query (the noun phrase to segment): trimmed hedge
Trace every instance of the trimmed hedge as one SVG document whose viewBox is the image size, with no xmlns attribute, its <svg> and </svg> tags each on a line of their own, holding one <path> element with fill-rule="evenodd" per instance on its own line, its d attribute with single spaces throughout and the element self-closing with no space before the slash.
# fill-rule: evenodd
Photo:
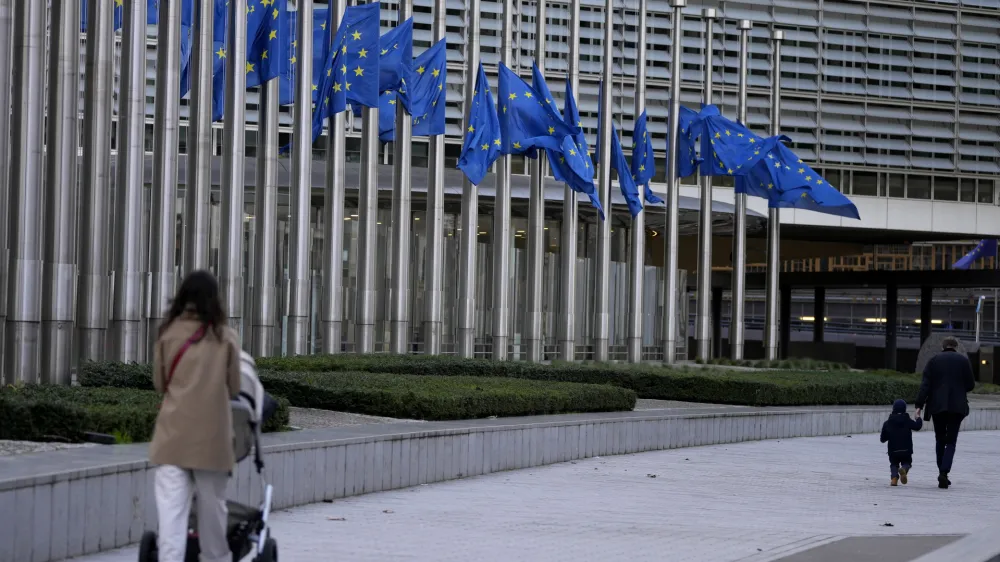
<svg viewBox="0 0 1000 562">
<path fill-rule="evenodd" d="M 815 371 L 846 371 L 851 369 L 850 365 L 846 363 L 803 358 L 797 358 L 778 360 L 735 360 L 727 358 L 717 358 L 706 361 L 698 360 L 698 364 L 736 366 L 763 369 L 782 370 Z"/>
<path fill-rule="evenodd" d="M 424 375 L 513 377 L 540 380 L 613 385 L 634 390 L 640 398 L 761 406 L 810 405 L 880 405 L 890 403 L 896 398 L 915 399 L 920 382 L 903 376 L 876 376 L 847 371 L 822 371 L 799 372 L 788 370 L 745 372 L 723 369 L 591 363 L 579 364 L 556 363 L 549 365 L 524 362 L 500 362 L 482 359 L 462 359 L 448 356 L 386 355 L 348 355 L 344 354 L 259 359 L 258 365 L 270 370 L 304 371 L 361 371 Z"/>
<path fill-rule="evenodd" d="M 269 393 L 286 398 L 295 406 L 407 419 L 446 420 L 584 412 L 629 411 L 635 407 L 636 394 L 630 390 L 599 385 L 593 385 L 471 376 L 422 376 L 364 372 L 291 372 L 259 371 L 259 377 Z M 104 362 L 84 364 L 78 380 L 87 387 L 152 388 L 150 367 L 146 365 Z"/>
<path fill-rule="evenodd" d="M 58 441 L 81 442 L 86 431 L 114 435 L 120 442 L 143 442 L 151 440 L 160 401 L 159 395 L 155 391 L 126 388 L 99 388 L 25 385 L 0 388 L 0 439 L 39 441 Z M 275 431 L 287 427 L 289 420 L 289 402 L 280 398 L 278 412 L 265 424 L 264 431 Z"/>
<path fill-rule="evenodd" d="M 683 367 L 663 367 L 648 365 L 578 364 L 557 363 L 550 365 L 521 362 L 499 362 L 482 359 L 462 359 L 446 356 L 392 355 L 316 355 L 282 358 L 262 358 L 257 360 L 258 368 L 271 372 L 363 372 L 434 376 L 502 377 L 545 381 L 611 385 L 632 390 L 641 398 L 761 406 L 816 405 L 886 405 L 898 398 L 914 401 L 920 380 L 902 375 L 873 374 L 845 371 L 819 372 L 798 372 L 790 370 L 748 372 L 722 369 Z M 148 367 L 113 364 L 92 364 L 83 368 L 83 384 L 107 385 L 144 384 L 131 379 L 138 377 L 148 382 Z"/>
</svg>

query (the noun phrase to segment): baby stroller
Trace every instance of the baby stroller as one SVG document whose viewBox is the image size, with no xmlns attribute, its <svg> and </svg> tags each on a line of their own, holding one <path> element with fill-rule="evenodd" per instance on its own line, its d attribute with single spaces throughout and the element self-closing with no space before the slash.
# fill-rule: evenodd
<svg viewBox="0 0 1000 562">
<path fill-rule="evenodd" d="M 234 451 L 237 464 L 247 458 L 253 449 L 254 455 L 254 464 L 261 479 L 263 490 L 263 501 L 259 507 L 249 506 L 227 500 L 228 516 L 227 538 L 234 562 L 238 562 L 253 553 L 253 562 L 278 562 L 277 542 L 270 535 L 268 521 L 271 510 L 273 489 L 265 480 L 259 442 L 262 424 L 273 412 L 272 404 L 276 406 L 272 398 L 266 395 L 258 378 L 254 360 L 247 352 L 241 352 L 241 388 L 238 398 L 231 402 L 234 431 Z M 185 562 L 199 562 L 200 551 L 197 533 L 197 515 L 192 504 L 189 528 Z M 158 562 L 157 532 L 147 531 L 142 537 L 139 549 L 139 562 Z"/>
</svg>

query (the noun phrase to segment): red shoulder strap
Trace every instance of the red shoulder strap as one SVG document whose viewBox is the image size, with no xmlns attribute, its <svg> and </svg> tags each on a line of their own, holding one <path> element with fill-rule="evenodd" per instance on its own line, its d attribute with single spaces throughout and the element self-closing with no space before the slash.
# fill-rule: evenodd
<svg viewBox="0 0 1000 562">
<path fill-rule="evenodd" d="M 182 346 L 175 356 L 172 362 L 165 381 L 164 392 L 165 393 L 171 381 L 175 371 L 181 359 L 187 350 L 204 336 L 207 327 L 203 324 Z"/>
</svg>

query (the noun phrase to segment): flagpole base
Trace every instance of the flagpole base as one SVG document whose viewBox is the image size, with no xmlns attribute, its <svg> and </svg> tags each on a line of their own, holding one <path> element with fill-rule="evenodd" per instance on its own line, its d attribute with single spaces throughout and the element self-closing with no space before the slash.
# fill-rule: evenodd
<svg viewBox="0 0 1000 562">
<path fill-rule="evenodd" d="M 641 338 L 629 338 L 627 342 L 627 356 L 628 362 L 634 364 L 642 362 L 642 342 Z"/>
<path fill-rule="evenodd" d="M 474 358 L 474 330 L 469 328 L 460 328 L 458 335 L 458 355 L 462 358 Z"/>
<path fill-rule="evenodd" d="M 322 351 L 326 354 L 339 354 L 343 350 L 341 349 L 343 331 L 342 322 L 338 321 L 324 321 L 322 325 L 323 334 L 322 343 Z"/>
<path fill-rule="evenodd" d="M 593 359 L 596 362 L 605 362 L 609 361 L 609 339 L 595 339 L 593 343 L 594 348 Z"/>
<path fill-rule="evenodd" d="M 407 354 L 409 351 L 409 321 L 392 321 L 390 326 L 391 348 L 391 353 L 398 354 Z"/>
<path fill-rule="evenodd" d="M 509 338 L 506 336 L 494 336 L 492 339 L 492 359 L 498 361 L 505 361 L 509 359 Z"/>
<path fill-rule="evenodd" d="M 559 356 L 562 361 L 571 362 L 575 361 L 576 348 L 575 341 L 569 340 L 559 341 Z"/>
<path fill-rule="evenodd" d="M 429 355 L 438 355 L 441 353 L 442 331 L 442 323 L 439 321 L 428 321 L 423 323 L 424 345 L 424 354 Z"/>
<path fill-rule="evenodd" d="M 536 339 L 526 339 L 525 341 L 527 357 L 527 361 L 537 363 L 542 361 L 544 353 L 544 344 L 542 340 Z"/>
</svg>

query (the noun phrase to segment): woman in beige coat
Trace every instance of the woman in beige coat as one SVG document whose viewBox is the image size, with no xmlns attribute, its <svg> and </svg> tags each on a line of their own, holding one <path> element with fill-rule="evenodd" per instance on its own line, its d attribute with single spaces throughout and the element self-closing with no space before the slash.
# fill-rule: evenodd
<svg viewBox="0 0 1000 562">
<path fill-rule="evenodd" d="M 163 394 L 163 402 L 157 418 L 150 450 L 150 462 L 158 466 L 155 475 L 155 494 L 159 521 L 158 548 L 160 562 L 184 562 L 189 520 L 193 494 L 197 499 L 198 530 L 202 562 L 229 562 L 231 555 L 226 539 L 227 513 L 225 500 L 227 484 L 234 463 L 232 422 L 230 399 L 238 394 L 240 387 L 240 348 L 237 334 L 229 327 L 220 299 L 218 283 L 210 273 L 196 270 L 183 281 L 160 332 L 154 351 L 153 381 L 156 389 Z"/>
</svg>

